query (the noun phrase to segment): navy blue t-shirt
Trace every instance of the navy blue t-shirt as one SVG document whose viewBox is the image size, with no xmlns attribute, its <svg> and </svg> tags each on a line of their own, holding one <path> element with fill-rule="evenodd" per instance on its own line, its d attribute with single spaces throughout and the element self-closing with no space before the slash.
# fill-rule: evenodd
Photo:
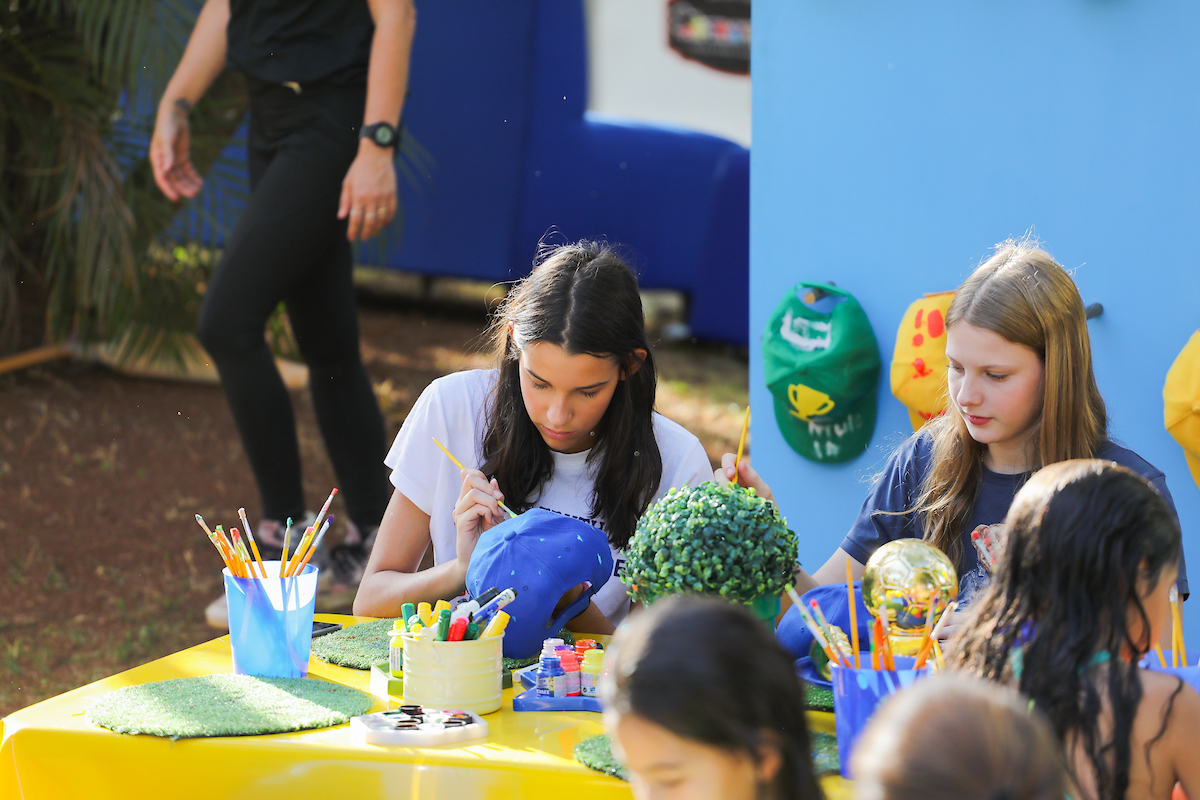
<svg viewBox="0 0 1200 800">
<path fill-rule="evenodd" d="M 893 454 L 865 500 L 852 528 L 840 547 L 858 562 L 864 564 L 879 547 L 888 542 L 903 538 L 923 538 L 924 530 L 917 513 L 896 514 L 878 512 L 901 512 L 915 507 L 920 496 L 922 482 L 931 462 L 932 436 L 925 431 L 909 437 Z M 962 553 L 957 568 L 960 582 L 959 599 L 960 607 L 966 605 L 975 593 L 987 585 L 991 577 L 979 563 L 970 535 L 978 526 L 997 524 L 1003 521 L 1017 492 L 1033 473 L 1001 474 L 982 467 L 982 477 L 977 501 L 962 532 Z M 1130 450 L 1109 442 L 1094 457 L 1119 464 L 1146 478 L 1161 494 L 1178 518 L 1162 472 Z M 1177 585 L 1182 596 L 1187 598 L 1188 592 L 1185 563 L 1181 552 Z"/>
</svg>

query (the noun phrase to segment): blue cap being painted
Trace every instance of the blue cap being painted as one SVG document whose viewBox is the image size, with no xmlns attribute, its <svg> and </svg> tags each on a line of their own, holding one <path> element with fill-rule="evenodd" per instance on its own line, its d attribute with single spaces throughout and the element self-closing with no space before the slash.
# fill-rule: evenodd
<svg viewBox="0 0 1200 800">
<path fill-rule="evenodd" d="M 484 532 L 478 539 L 467 570 L 466 587 L 473 597 L 495 586 L 516 590 L 516 599 L 503 608 L 511 617 L 504 633 L 503 653 L 506 657 L 523 658 L 537 655 L 546 637 L 556 635 L 566 621 L 585 611 L 592 597 L 612 575 L 613 565 L 608 539 L 602 531 L 580 520 L 542 509 L 531 509 Z M 566 592 L 585 581 L 591 584 L 573 603 L 558 615 L 554 615 L 554 608 Z"/>
</svg>

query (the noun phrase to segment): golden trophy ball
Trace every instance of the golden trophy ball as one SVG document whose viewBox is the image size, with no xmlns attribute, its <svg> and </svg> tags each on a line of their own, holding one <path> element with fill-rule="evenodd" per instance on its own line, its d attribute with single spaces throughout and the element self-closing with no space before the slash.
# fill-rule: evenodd
<svg viewBox="0 0 1200 800">
<path fill-rule="evenodd" d="M 875 616 L 886 612 L 893 652 L 898 655 L 915 656 L 919 650 L 927 621 L 932 613 L 934 621 L 958 594 L 958 582 L 955 567 L 942 551 L 921 540 L 909 538 L 890 542 L 880 547 L 866 563 L 862 581 L 862 593 L 866 607 Z"/>
</svg>

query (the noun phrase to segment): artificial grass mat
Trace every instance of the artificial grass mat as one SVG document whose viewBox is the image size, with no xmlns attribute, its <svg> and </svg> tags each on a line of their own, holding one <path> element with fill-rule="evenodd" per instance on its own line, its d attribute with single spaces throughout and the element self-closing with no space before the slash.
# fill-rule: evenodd
<svg viewBox="0 0 1200 800">
<path fill-rule="evenodd" d="M 612 755 L 611 742 L 607 734 L 599 734 L 585 739 L 575 746 L 573 753 L 576 760 L 585 766 L 611 776 L 627 781 L 628 777 L 624 766 Z M 839 765 L 836 735 L 822 732 L 810 732 L 810 745 L 812 749 L 814 772 L 818 775 L 839 772 Z"/>
<path fill-rule="evenodd" d="M 380 619 L 374 621 L 356 624 L 314 639 L 311 645 L 311 655 L 335 665 L 362 670 L 369 670 L 374 663 L 389 661 L 390 638 L 388 634 L 392 629 L 396 619 Z"/>
<path fill-rule="evenodd" d="M 373 664 L 389 661 L 390 633 L 396 619 L 380 619 L 350 626 L 313 640 L 310 654 L 324 661 L 340 666 L 368 671 Z M 511 671 L 538 662 L 538 655 L 528 658 L 518 659 L 503 657 L 503 667 Z M 567 645 L 576 643 L 572 633 L 564 628 L 558 635 Z"/>
<path fill-rule="evenodd" d="M 351 717 L 366 713 L 374 704 L 374 698 L 360 690 L 319 679 L 262 677 L 232 674 L 219 674 L 169 680 L 126 687 L 112 691 L 98 699 L 86 713 L 93 724 L 121 733 L 145 734 L 175 739 L 184 738 L 267 734 L 327 727 L 347 722 Z"/>
<path fill-rule="evenodd" d="M 805 683 L 803 685 L 807 708 L 818 711 L 833 712 L 833 696 L 832 689 Z"/>
<path fill-rule="evenodd" d="M 611 742 L 607 734 L 599 734 L 587 738 L 576 745 L 573 751 L 575 759 L 585 766 L 611 776 L 627 781 L 628 779 L 624 766 L 613 755 L 611 749 Z"/>
</svg>

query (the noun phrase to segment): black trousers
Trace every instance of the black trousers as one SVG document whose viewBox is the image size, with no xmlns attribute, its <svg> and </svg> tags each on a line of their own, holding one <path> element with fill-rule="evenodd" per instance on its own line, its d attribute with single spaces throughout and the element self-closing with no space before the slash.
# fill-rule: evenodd
<svg viewBox="0 0 1200 800">
<path fill-rule="evenodd" d="M 320 429 L 350 518 L 364 533 L 380 523 L 392 490 L 382 461 L 386 453 L 384 422 L 361 357 L 357 313 L 352 278 L 352 248 L 346 237 L 346 221 L 336 218 L 342 182 L 356 154 L 365 98 L 365 87 L 311 86 L 297 93 L 290 88 L 250 80 L 251 126 L 249 149 L 251 195 L 210 281 L 199 315 L 197 335 L 215 363 L 260 491 L 265 519 L 302 518 L 305 511 L 298 440 L 291 400 L 264 337 L 266 321 L 280 302 L 284 302 L 303 358 L 310 370 L 310 388 Z"/>
</svg>

